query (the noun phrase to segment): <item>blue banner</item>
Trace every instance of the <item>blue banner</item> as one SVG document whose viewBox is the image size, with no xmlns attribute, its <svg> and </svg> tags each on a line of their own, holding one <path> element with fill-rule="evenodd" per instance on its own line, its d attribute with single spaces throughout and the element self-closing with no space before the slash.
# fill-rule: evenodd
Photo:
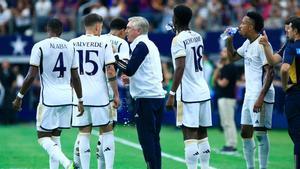
<svg viewBox="0 0 300 169">
<path fill-rule="evenodd" d="M 13 56 L 22 56 L 27 55 L 29 56 L 34 43 L 33 37 L 31 37 L 20 35 L 13 35 L 11 36 L 0 36 L 0 56 L 8 56 L 6 55 Z"/>
</svg>

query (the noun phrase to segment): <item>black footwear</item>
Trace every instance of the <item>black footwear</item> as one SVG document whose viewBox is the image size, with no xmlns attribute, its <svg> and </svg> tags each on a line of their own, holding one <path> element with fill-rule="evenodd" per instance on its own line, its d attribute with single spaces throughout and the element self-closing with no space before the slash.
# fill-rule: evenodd
<svg viewBox="0 0 300 169">
<path fill-rule="evenodd" d="M 231 146 L 223 146 L 223 148 L 221 150 L 222 153 L 231 153 L 229 154 L 233 153 L 236 153 L 237 151 L 237 149 Z"/>
</svg>

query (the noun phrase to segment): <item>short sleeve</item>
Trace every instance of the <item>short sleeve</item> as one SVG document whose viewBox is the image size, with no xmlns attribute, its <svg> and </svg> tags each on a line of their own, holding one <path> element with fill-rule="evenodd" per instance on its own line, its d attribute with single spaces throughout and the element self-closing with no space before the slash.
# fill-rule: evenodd
<svg viewBox="0 0 300 169">
<path fill-rule="evenodd" d="M 259 44 L 259 49 L 258 47 L 259 53 L 259 57 L 261 58 L 263 65 L 269 64 L 268 63 L 264 50 L 263 46 Z M 272 52 L 273 50 L 273 49 L 271 45 L 272 44 L 269 44 L 271 49 Z"/>
<path fill-rule="evenodd" d="M 75 49 L 73 45 L 73 43 L 69 43 L 69 47 L 72 60 L 72 64 L 71 68 L 74 69 L 78 68 L 79 64 L 79 62 L 78 64 L 79 60 L 76 56 L 75 53 Z"/>
<path fill-rule="evenodd" d="M 172 42 L 172 57 L 175 59 L 181 57 L 185 57 L 186 55 L 185 45 L 184 45 L 183 41 L 180 41 L 180 36 L 179 38 L 178 36 L 174 38 Z"/>
<path fill-rule="evenodd" d="M 284 52 L 283 63 L 286 63 L 292 65 L 292 64 L 294 60 L 295 54 L 295 49 L 294 49 L 292 44 L 288 44 L 286 47 L 286 48 Z"/>
<path fill-rule="evenodd" d="M 115 63 L 115 59 L 114 57 L 111 43 L 106 43 L 105 52 L 105 65 L 109 65 L 110 64 Z"/>
<path fill-rule="evenodd" d="M 242 57 L 244 57 L 245 52 L 246 48 L 246 44 L 244 43 L 242 46 L 237 49 L 238 56 L 239 55 Z"/>
<path fill-rule="evenodd" d="M 279 50 L 277 53 L 279 55 L 282 57 L 283 57 L 284 53 L 284 51 L 288 43 L 287 41 Z"/>
<path fill-rule="evenodd" d="M 129 60 L 129 46 L 125 40 L 124 42 L 120 44 L 118 51 L 119 52 L 115 54 L 118 54 L 120 59 L 122 60 L 126 59 Z"/>
<path fill-rule="evenodd" d="M 32 49 L 31 51 L 30 60 L 30 65 L 36 66 L 40 66 L 40 62 L 42 54 L 42 52 L 43 52 L 41 47 L 37 44 L 35 44 Z"/>
</svg>

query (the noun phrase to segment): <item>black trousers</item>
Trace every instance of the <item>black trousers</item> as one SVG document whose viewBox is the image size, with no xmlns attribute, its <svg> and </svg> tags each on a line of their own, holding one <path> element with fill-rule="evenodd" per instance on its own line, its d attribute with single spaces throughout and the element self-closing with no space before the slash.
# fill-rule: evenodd
<svg viewBox="0 0 300 169">
<path fill-rule="evenodd" d="M 140 98 L 135 101 L 134 113 L 135 113 L 137 129 L 138 137 L 140 143 L 143 150 L 144 159 L 145 159 L 148 169 L 161 169 L 161 155 L 160 138 L 159 134 L 161 129 L 161 123 L 163 114 L 164 106 L 164 98 Z"/>
<path fill-rule="evenodd" d="M 288 128 L 289 134 L 294 144 L 294 154 L 296 155 L 300 155 L 300 106 L 299 102 L 300 98 L 300 92 L 289 92 L 286 94 L 285 103 L 285 112 L 287 116 L 288 120 Z"/>
</svg>

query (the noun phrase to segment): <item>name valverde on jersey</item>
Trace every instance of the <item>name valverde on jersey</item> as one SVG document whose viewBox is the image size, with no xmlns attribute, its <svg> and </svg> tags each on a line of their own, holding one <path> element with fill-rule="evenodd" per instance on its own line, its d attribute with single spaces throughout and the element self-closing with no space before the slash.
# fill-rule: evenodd
<svg viewBox="0 0 300 169">
<path fill-rule="evenodd" d="M 34 66 L 38 66 L 40 71 L 41 90 L 40 97 L 40 103 L 41 103 L 47 106 L 51 106 L 72 105 L 72 89 L 70 84 L 71 76 L 71 68 L 78 68 L 78 63 L 76 59 L 74 59 L 74 50 L 73 46 L 66 41 L 57 37 L 53 37 L 41 41 L 35 44 L 32 49 L 30 59 L 30 65 Z"/>
<path fill-rule="evenodd" d="M 245 80 L 245 84 L 246 84 L 245 88 L 246 90 L 245 95 L 245 99 L 256 100 L 258 97 L 260 93 L 263 86 L 263 82 L 265 74 L 263 66 L 267 64 L 267 62 L 263 47 L 259 43 L 260 36 L 255 40 L 251 44 L 249 40 L 246 40 L 243 44 L 237 51 L 238 54 L 244 58 Z M 272 83 L 264 99 L 264 101 L 268 102 L 269 103 L 274 103 L 275 92 L 273 84 Z"/>
<path fill-rule="evenodd" d="M 82 86 L 83 98 L 84 105 L 87 106 L 101 107 L 109 104 L 108 87 L 106 81 L 106 76 L 104 71 L 105 65 L 111 64 L 115 62 L 114 56 L 113 55 L 111 43 L 104 38 L 98 36 L 90 35 L 83 35 L 79 37 L 71 40 L 70 44 L 74 45 L 75 51 L 75 59 L 79 61 L 79 66 L 78 70 L 80 77 Z M 77 104 L 77 98 L 74 99 L 74 104 Z"/>
<path fill-rule="evenodd" d="M 176 70 L 175 60 L 181 57 L 185 57 L 185 68 L 182 79 L 181 83 L 176 93 L 177 95 L 177 100 L 181 100 L 183 102 L 199 102 L 211 99 L 210 98 L 210 94 L 208 86 L 204 78 L 203 69 L 203 63 L 202 59 L 203 55 L 203 48 L 204 50 L 203 41 L 201 35 L 193 31 L 187 30 L 189 31 L 183 31 L 173 38 L 171 49 L 173 64 Z"/>
</svg>

